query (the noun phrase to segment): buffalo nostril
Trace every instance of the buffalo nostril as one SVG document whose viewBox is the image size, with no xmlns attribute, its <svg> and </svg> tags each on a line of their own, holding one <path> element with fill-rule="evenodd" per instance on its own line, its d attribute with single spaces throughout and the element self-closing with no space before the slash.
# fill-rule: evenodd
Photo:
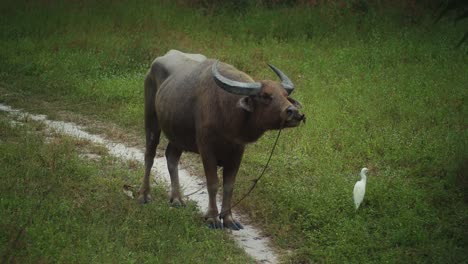
<svg viewBox="0 0 468 264">
<path fill-rule="evenodd" d="M 292 108 L 291 106 L 287 108 L 286 113 L 286 114 L 288 118 L 292 118 L 295 114 L 296 112 L 297 114 L 297 109 L 293 107 Z"/>
</svg>

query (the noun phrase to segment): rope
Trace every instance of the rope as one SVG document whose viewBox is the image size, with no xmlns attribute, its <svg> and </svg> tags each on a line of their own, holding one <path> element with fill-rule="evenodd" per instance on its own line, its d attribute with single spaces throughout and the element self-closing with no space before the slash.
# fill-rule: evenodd
<svg viewBox="0 0 468 264">
<path fill-rule="evenodd" d="M 253 190 L 256 186 L 257 184 L 264 175 L 266 170 L 267 169 L 270 162 L 275 149 L 282 130 L 282 128 L 279 129 L 281 130 L 279 130 L 273 146 L 268 159 L 259 177 L 253 180 L 252 179 L 253 183 L 249 190 L 243 195 L 241 199 L 239 199 L 236 203 L 225 210 L 216 215 L 215 217 L 221 217 L 224 213 L 228 212 L 235 207 L 241 203 Z"/>
<path fill-rule="evenodd" d="M 280 136 L 282 129 L 282 125 L 279 130 L 273 146 L 270 153 L 269 157 L 259 177 L 253 180 L 252 179 L 253 183 L 249 190 L 243 195 L 241 199 L 240 199 L 233 205 L 227 209 L 221 212 L 214 216 L 214 217 L 218 217 L 231 210 L 242 202 L 253 190 L 256 186 L 257 184 L 264 175 L 273 155 L 275 149 Z M 197 193 L 206 187 L 206 184 L 197 190 L 187 195 L 184 196 L 187 197 Z"/>
<path fill-rule="evenodd" d="M 184 196 L 184 197 L 188 198 L 188 197 L 197 193 L 206 187 L 206 184 L 202 184 L 204 185 L 195 191 L 191 193 Z"/>
</svg>

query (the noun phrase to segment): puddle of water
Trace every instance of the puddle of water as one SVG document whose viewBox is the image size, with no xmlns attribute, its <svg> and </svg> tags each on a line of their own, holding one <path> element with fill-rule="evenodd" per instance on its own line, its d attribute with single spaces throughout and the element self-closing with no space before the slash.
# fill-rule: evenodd
<svg viewBox="0 0 468 264">
<path fill-rule="evenodd" d="M 144 161 L 144 152 L 139 149 L 125 146 L 124 144 L 113 142 L 103 137 L 85 132 L 83 127 L 73 123 L 49 120 L 46 115 L 34 115 L 10 107 L 6 105 L 0 104 L 0 111 L 8 112 L 12 115 L 19 117 L 25 116 L 32 120 L 42 122 L 50 129 L 56 130 L 57 132 L 78 138 L 83 139 L 106 146 L 110 154 L 125 160 L 135 160 L 141 163 Z M 230 232 L 230 234 L 237 243 L 251 256 L 259 263 L 277 263 L 278 259 L 274 251 L 268 246 L 269 242 L 268 238 L 261 235 L 261 231 L 249 224 L 248 217 L 239 213 L 234 210 L 233 213 L 234 217 L 241 219 L 244 229 Z M 179 169 L 180 184 L 186 194 L 196 192 L 205 183 L 199 177 L 191 176 L 189 172 L 184 169 Z M 162 180 L 167 187 L 170 182 L 170 178 L 165 157 L 155 159 L 153 167 L 153 172 L 159 185 Z M 190 200 L 195 201 L 197 205 L 202 212 L 206 212 L 208 205 L 208 196 L 205 190 L 196 193 L 190 196 Z M 220 204 L 220 197 L 218 197 L 218 203 Z M 16 125 L 19 121 L 13 121 Z"/>
</svg>

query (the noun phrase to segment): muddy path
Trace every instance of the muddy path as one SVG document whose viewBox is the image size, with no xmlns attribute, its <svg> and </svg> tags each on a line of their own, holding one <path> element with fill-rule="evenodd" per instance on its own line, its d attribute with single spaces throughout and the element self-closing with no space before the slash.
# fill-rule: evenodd
<svg viewBox="0 0 468 264">
<path fill-rule="evenodd" d="M 44 124 L 46 128 L 70 136 L 81 139 L 88 140 L 92 142 L 106 147 L 111 155 L 126 161 L 134 161 L 140 163 L 144 162 L 144 149 L 137 146 L 131 146 L 127 143 L 117 142 L 112 140 L 108 137 L 88 132 L 86 127 L 71 122 L 57 121 L 48 119 L 46 115 L 37 115 L 13 108 L 7 105 L 0 104 L 0 111 L 6 112 L 20 122 L 24 117 Z M 244 226 L 244 229 L 239 231 L 224 231 L 230 233 L 230 235 L 246 253 L 253 257 L 259 263 L 278 263 L 278 256 L 271 246 L 268 237 L 262 235 L 263 231 L 252 225 L 250 219 L 239 211 L 233 210 L 234 217 L 240 219 Z M 208 204 L 208 198 L 203 177 L 197 177 L 194 172 L 186 169 L 179 169 L 180 184 L 185 194 L 191 194 L 189 199 L 195 202 L 201 212 L 205 212 Z M 157 183 L 164 182 L 168 189 L 170 180 L 165 157 L 156 157 L 153 167 L 153 175 Z M 218 203 L 221 203 L 220 197 L 218 195 Z"/>
</svg>

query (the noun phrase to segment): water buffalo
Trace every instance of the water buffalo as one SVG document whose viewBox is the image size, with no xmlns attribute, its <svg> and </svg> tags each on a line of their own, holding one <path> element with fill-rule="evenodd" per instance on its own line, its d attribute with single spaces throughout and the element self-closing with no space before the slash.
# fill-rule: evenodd
<svg viewBox="0 0 468 264">
<path fill-rule="evenodd" d="M 265 131 L 287 127 L 294 127 L 304 120 L 304 115 L 299 113 L 300 103 L 289 97 L 294 88 L 289 78 L 278 69 L 270 65 L 271 69 L 280 77 L 281 82 L 266 80 L 256 82 L 249 76 L 230 65 L 207 58 L 200 54 L 189 54 L 173 50 L 164 55 L 155 59 L 145 79 L 145 125 L 146 137 L 145 172 L 142 185 L 139 191 L 139 202 L 144 203 L 148 202 L 150 189 L 149 178 L 161 132 L 162 130 L 169 141 L 165 153 L 171 180 L 171 189 L 170 200 L 173 205 L 183 205 L 183 196 L 179 185 L 178 168 L 179 159 L 183 151 L 199 153 L 203 163 L 209 197 L 208 211 L 205 216 L 208 224 L 214 228 L 229 228 L 235 230 L 242 228 L 241 224 L 232 217 L 230 205 L 236 176 L 238 171 L 246 144 L 256 141 Z M 221 214 L 219 214 L 216 199 L 218 184 L 217 166 L 223 167 L 223 194 Z"/>
</svg>

